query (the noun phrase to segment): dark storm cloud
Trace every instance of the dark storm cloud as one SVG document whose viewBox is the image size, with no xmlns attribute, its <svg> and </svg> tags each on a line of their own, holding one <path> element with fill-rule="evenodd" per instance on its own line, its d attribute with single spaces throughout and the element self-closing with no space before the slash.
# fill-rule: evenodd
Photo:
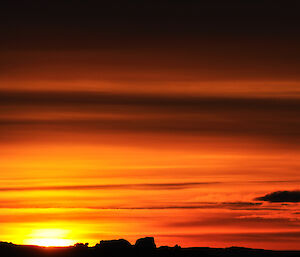
<svg viewBox="0 0 300 257">
<path fill-rule="evenodd" d="M 275 202 L 293 202 L 295 203 L 300 202 L 300 191 L 277 191 L 264 195 L 266 196 L 258 197 L 254 200 L 262 201 Z"/>
</svg>

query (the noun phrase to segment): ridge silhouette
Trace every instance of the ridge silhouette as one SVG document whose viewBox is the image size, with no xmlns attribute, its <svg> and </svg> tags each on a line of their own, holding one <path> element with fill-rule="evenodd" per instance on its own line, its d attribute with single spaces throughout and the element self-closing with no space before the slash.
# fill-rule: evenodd
<svg viewBox="0 0 300 257">
<path fill-rule="evenodd" d="M 124 239 L 110 240 L 102 240 L 93 247 L 89 247 L 88 243 L 77 243 L 73 246 L 65 247 L 46 247 L 26 245 L 18 245 L 6 242 L 0 242 L 0 257 L 46 257 L 50 256 L 57 257 L 107 257 L 159 257 L 228 257 L 293 257 L 300 256 L 300 251 L 278 251 L 258 249 L 239 247 L 219 248 L 200 247 L 182 248 L 176 244 L 174 247 L 164 246 L 156 247 L 156 245 L 153 237 L 139 238 L 134 245 Z"/>
</svg>

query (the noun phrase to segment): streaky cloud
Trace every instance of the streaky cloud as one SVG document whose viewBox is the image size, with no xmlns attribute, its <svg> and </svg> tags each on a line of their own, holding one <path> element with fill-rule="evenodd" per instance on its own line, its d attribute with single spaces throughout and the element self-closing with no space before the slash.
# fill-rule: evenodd
<svg viewBox="0 0 300 257">
<path fill-rule="evenodd" d="M 192 188 L 201 186 L 206 185 L 217 184 L 221 182 L 184 182 L 182 183 L 152 183 L 130 184 L 113 184 L 91 185 L 64 185 L 44 186 L 22 187 L 0 187 L 0 192 L 11 191 L 37 191 L 60 190 L 103 190 L 107 189 L 111 190 L 116 189 L 116 190 L 120 189 L 129 190 L 178 190 Z"/>
</svg>

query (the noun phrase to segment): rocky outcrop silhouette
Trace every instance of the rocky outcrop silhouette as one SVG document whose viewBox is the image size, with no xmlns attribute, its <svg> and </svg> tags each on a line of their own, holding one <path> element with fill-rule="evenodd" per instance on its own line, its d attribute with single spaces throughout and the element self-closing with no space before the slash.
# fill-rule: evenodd
<svg viewBox="0 0 300 257">
<path fill-rule="evenodd" d="M 120 239 L 116 240 L 101 240 L 99 244 L 98 244 L 95 246 L 101 249 L 107 250 L 111 249 L 115 249 L 122 250 L 131 248 L 132 246 L 127 240 L 123 239 Z"/>
<path fill-rule="evenodd" d="M 89 247 L 87 243 L 78 243 L 70 247 L 51 247 L 49 248 L 34 246 L 15 245 L 11 243 L 0 242 L 0 256 L 3 257 L 300 257 L 300 251 L 274 251 L 258 249 L 253 249 L 240 247 L 220 248 L 199 247 L 187 248 L 182 248 L 176 244 L 174 247 L 164 246 L 156 247 L 156 245 L 153 237 L 145 237 L 137 240 L 134 246 L 124 239 L 112 240 L 103 240 L 95 246 Z"/>
<path fill-rule="evenodd" d="M 138 239 L 137 240 L 135 244 L 135 248 L 139 249 L 152 250 L 156 248 L 156 245 L 153 237 L 147 237 Z"/>
</svg>

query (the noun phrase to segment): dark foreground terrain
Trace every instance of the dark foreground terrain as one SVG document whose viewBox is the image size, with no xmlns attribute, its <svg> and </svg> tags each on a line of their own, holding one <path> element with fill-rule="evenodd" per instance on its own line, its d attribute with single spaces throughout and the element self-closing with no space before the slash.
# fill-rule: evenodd
<svg viewBox="0 0 300 257">
<path fill-rule="evenodd" d="M 300 251 L 276 251 L 256 249 L 244 248 L 239 247 L 221 248 L 196 247 L 194 248 L 182 248 L 176 245 L 175 247 L 162 246 L 157 248 L 152 237 L 148 237 L 144 238 L 138 239 L 134 246 L 124 239 L 114 240 L 100 241 L 100 243 L 93 247 L 88 247 L 88 244 L 79 243 L 70 247 L 48 247 L 50 248 L 34 246 L 17 245 L 10 243 L 0 242 L 0 256 L 3 257 L 27 256 L 34 257 L 44 256 L 63 257 L 77 257 L 89 256 L 118 257 L 116 256 L 127 257 L 143 256 L 150 257 L 189 257 L 206 256 L 210 257 L 214 256 L 239 257 L 250 256 L 257 257 L 262 256 L 279 257 L 300 256 Z"/>
</svg>

